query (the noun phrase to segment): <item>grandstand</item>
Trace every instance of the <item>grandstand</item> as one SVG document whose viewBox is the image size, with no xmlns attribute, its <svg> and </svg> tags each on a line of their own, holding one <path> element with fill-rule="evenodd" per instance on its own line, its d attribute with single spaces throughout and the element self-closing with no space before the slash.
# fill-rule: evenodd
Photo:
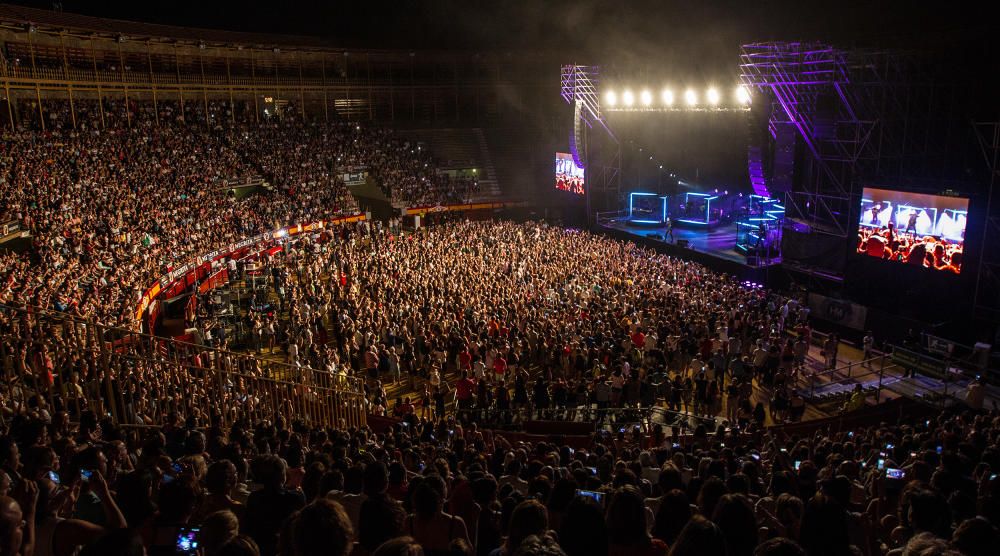
<svg viewBox="0 0 1000 556">
<path fill-rule="evenodd" d="M 1000 522 L 1000 391 L 979 375 L 978 351 L 951 346 L 935 355 L 913 341 L 897 348 L 868 331 L 856 342 L 842 341 L 843 326 L 823 326 L 804 288 L 768 288 L 654 244 L 531 218 L 540 175 L 552 178 L 551 146 L 563 131 L 540 127 L 537 69 L 549 61 L 540 55 L 510 69 L 510 54 L 341 48 L 329 39 L 158 25 L 0 4 L 0 520 L 0 556 L 320 556 L 534 556 L 865 556 L 993 554 Z M 560 218 L 584 202 L 556 196 Z"/>
</svg>

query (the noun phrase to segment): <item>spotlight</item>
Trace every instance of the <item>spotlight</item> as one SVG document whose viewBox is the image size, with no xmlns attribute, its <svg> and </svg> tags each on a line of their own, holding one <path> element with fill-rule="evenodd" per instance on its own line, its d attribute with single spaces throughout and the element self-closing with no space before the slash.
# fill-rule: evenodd
<svg viewBox="0 0 1000 556">
<path fill-rule="evenodd" d="M 626 106 L 632 106 L 634 103 L 634 94 L 629 90 L 625 90 L 622 96 L 623 102 Z"/>
<path fill-rule="evenodd" d="M 689 88 L 685 93 L 685 100 L 687 104 L 693 106 L 697 104 L 697 95 L 695 91 Z"/>
<path fill-rule="evenodd" d="M 737 101 L 741 104 L 746 104 L 750 103 L 751 99 L 751 95 L 749 90 L 745 86 L 741 85 L 742 86 L 737 87 L 736 94 Z"/>
<path fill-rule="evenodd" d="M 717 105 L 720 100 L 720 96 L 718 90 L 714 88 L 710 88 L 707 92 L 707 99 L 709 103 L 713 105 Z"/>
<path fill-rule="evenodd" d="M 605 102 L 610 106 L 615 106 L 617 102 L 617 94 L 613 91 L 607 91 L 605 95 Z"/>
<path fill-rule="evenodd" d="M 649 106 L 652 102 L 652 94 L 649 90 L 644 90 L 640 96 L 641 101 L 644 106 Z"/>
<path fill-rule="evenodd" d="M 668 106 L 672 105 L 674 101 L 674 93 L 668 89 L 664 89 L 661 95 L 663 103 Z"/>
</svg>

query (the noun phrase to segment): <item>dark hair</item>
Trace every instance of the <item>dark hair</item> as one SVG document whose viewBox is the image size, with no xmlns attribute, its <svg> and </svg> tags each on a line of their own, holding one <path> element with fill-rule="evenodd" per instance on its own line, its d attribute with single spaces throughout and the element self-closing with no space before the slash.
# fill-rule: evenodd
<svg viewBox="0 0 1000 556">
<path fill-rule="evenodd" d="M 643 546 L 649 544 L 650 538 L 646 530 L 646 511 L 643 499 L 637 488 L 631 485 L 627 485 L 618 489 L 612 497 L 608 508 L 607 521 L 609 540 L 612 545 L 629 546 Z"/>
<path fill-rule="evenodd" d="M 806 556 L 805 550 L 797 543 L 790 539 L 782 537 L 770 539 L 758 545 L 754 551 L 753 556 Z"/>
<path fill-rule="evenodd" d="M 847 556 L 851 554 L 848 526 L 848 518 L 846 510 L 832 499 L 818 492 L 809 502 L 806 506 L 801 526 L 800 539 L 809 556 Z"/>
<path fill-rule="evenodd" d="M 381 545 L 373 552 L 371 556 L 423 556 L 424 552 L 420 544 L 412 536 L 403 536 L 388 540 Z"/>
<path fill-rule="evenodd" d="M 757 543 L 758 535 L 757 524 L 753 509 L 744 495 L 740 494 L 727 494 L 720 499 L 712 516 L 712 520 L 721 530 L 725 538 L 729 556 L 751 556 Z"/>
<path fill-rule="evenodd" d="M 692 514 L 689 500 L 685 493 L 678 489 L 673 489 L 662 496 L 652 531 L 653 536 L 665 542 L 668 546 L 672 546 L 683 528 L 690 519 Z"/>
<path fill-rule="evenodd" d="M 335 501 L 325 498 L 319 498 L 302 509 L 293 519 L 291 526 L 291 544 L 296 556 L 346 556 L 351 548 L 353 532 L 351 522 L 342 506 Z"/>
<path fill-rule="evenodd" d="M 216 556 L 260 556 L 260 550 L 257 544 L 251 537 L 242 534 L 236 536 L 221 547 L 216 554 Z"/>
<path fill-rule="evenodd" d="M 604 511 L 592 498 L 578 496 L 566 507 L 566 513 L 561 522 L 559 533 L 560 544 L 568 556 L 605 556 L 608 552 L 609 541 L 605 524 Z"/>
<path fill-rule="evenodd" d="M 517 505 L 512 513 L 508 530 L 508 535 L 505 545 L 505 553 L 510 554 L 517 548 L 524 539 L 532 535 L 540 535 L 546 533 L 548 529 L 548 512 L 544 505 L 536 500 L 527 500 Z"/>
<path fill-rule="evenodd" d="M 197 500 L 197 494 L 190 482 L 180 479 L 161 485 L 159 493 L 159 513 L 161 522 L 173 524 L 181 522 L 193 514 Z"/>
<path fill-rule="evenodd" d="M 996 527 L 982 517 L 976 517 L 963 521 L 956 529 L 951 540 L 952 544 L 967 556 L 986 556 L 994 554 L 1000 541 L 1000 536 Z"/>
<path fill-rule="evenodd" d="M 212 494 L 227 494 L 233 485 L 237 481 L 235 465 L 228 460 L 223 459 L 216 462 L 209 466 L 205 478 L 205 486 L 207 491 Z"/>
<path fill-rule="evenodd" d="M 429 518 L 438 512 L 442 508 L 445 496 L 445 484 L 442 478 L 438 475 L 429 475 L 418 485 L 414 493 L 413 500 L 413 511 L 421 518 Z"/>
<path fill-rule="evenodd" d="M 406 514 L 399 502 L 382 493 L 370 495 L 361 505 L 359 522 L 358 541 L 365 550 L 371 553 L 387 540 L 403 534 Z"/>
<path fill-rule="evenodd" d="M 700 515 L 694 515 L 683 528 L 675 543 L 671 547 L 669 556 L 727 556 L 725 539 L 720 529 L 712 522 Z"/>
<path fill-rule="evenodd" d="M 712 516 L 714 512 L 715 506 L 718 502 L 727 492 L 726 486 L 722 480 L 716 477 L 710 477 L 702 484 L 698 493 L 697 504 L 702 515 L 708 517 Z"/>
</svg>

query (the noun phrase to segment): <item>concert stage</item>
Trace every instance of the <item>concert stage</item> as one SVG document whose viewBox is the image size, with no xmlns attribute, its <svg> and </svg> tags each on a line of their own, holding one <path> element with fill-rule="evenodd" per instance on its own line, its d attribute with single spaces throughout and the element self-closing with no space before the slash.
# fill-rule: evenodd
<svg viewBox="0 0 1000 556">
<path fill-rule="evenodd" d="M 610 216 L 598 214 L 597 225 L 620 239 L 629 239 L 664 252 L 670 255 L 696 261 L 719 270 L 735 274 L 746 279 L 761 278 L 767 268 L 781 263 L 781 257 L 757 260 L 754 256 L 748 257 L 737 249 L 737 227 L 735 223 L 720 225 L 710 228 L 693 228 L 673 227 L 673 241 L 662 239 L 667 229 L 664 225 L 638 227 L 631 223 L 627 215 Z"/>
</svg>

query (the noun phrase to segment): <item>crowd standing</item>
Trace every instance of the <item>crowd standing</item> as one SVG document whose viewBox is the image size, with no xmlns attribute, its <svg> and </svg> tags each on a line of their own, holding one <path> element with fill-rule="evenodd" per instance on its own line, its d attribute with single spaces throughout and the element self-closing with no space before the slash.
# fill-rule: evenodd
<svg viewBox="0 0 1000 556">
<path fill-rule="evenodd" d="M 317 429 L 279 416 L 258 422 L 238 421 L 228 429 L 215 424 L 198 429 L 180 420 L 158 428 L 121 428 L 86 412 L 74 428 L 66 417 L 35 408 L 4 422 L 0 434 L 0 555 L 34 556 L 175 554 L 316 556 L 379 555 L 569 555 L 774 556 L 995 555 L 1000 517 L 1000 451 L 1000 414 L 965 411 L 856 429 L 791 436 L 753 424 L 711 431 L 703 427 L 686 436 L 634 429 L 616 434 L 600 433 L 574 447 L 558 439 L 522 441 L 454 420 L 397 425 L 378 434 L 368 429 Z"/>
<path fill-rule="evenodd" d="M 345 123 L 323 124 L 302 122 L 291 107 L 286 118 L 254 121 L 236 106 L 212 102 L 207 115 L 199 103 L 189 103 L 183 111 L 175 102 L 161 101 L 155 112 L 150 104 L 76 101 L 77 129 L 71 128 L 68 103 L 46 101 L 47 130 L 27 124 L 4 132 L 0 153 L 0 221 L 14 220 L 31 233 L 33 246 L 27 253 L 0 252 L 0 301 L 57 310 L 110 325 L 132 326 L 140 295 L 159 276 L 199 254 L 284 225 L 318 220 L 356 212 L 357 205 L 338 173 L 344 168 L 364 167 L 404 203 L 440 203 L 468 192 L 436 172 L 427 153 L 411 154 L 411 143 L 393 139 L 390 133 Z M 239 201 L 230 189 L 260 176 L 269 186 Z"/>
</svg>

